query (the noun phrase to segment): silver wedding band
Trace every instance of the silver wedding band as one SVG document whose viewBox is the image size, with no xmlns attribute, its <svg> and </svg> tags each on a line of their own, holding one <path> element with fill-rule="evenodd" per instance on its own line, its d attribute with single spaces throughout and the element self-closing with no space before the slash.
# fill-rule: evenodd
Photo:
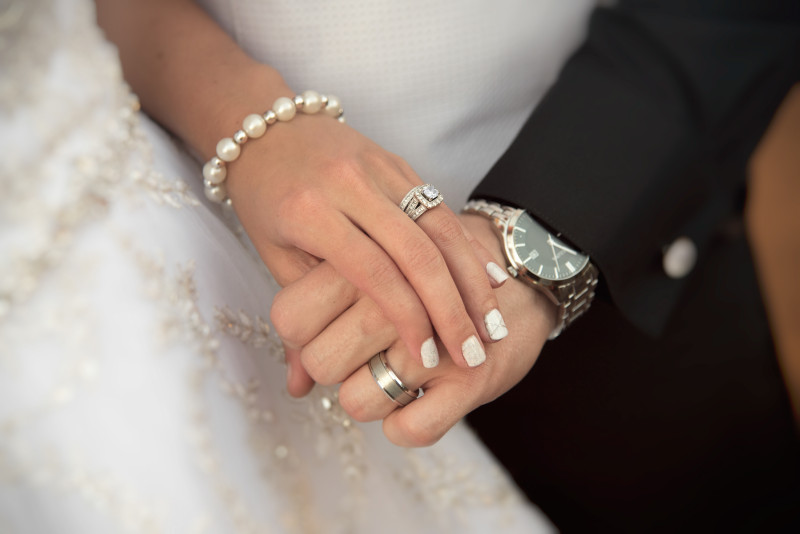
<svg viewBox="0 0 800 534">
<path fill-rule="evenodd" d="M 369 360 L 368 365 L 373 377 L 378 385 L 388 398 L 401 406 L 405 406 L 418 398 L 423 393 L 420 388 L 416 394 L 408 389 L 390 367 L 385 357 L 385 351 L 381 351 L 375 355 Z"/>
<path fill-rule="evenodd" d="M 437 206 L 443 202 L 443 197 L 433 185 L 429 184 L 425 184 L 413 188 L 408 192 L 401 202 L 399 206 L 415 222 L 424 212 Z"/>
</svg>

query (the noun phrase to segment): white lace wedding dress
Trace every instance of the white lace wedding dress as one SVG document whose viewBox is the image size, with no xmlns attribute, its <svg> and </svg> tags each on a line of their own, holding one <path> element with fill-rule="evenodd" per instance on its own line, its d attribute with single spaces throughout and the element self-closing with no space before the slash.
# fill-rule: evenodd
<svg viewBox="0 0 800 534">
<path fill-rule="evenodd" d="M 387 443 L 378 424 L 356 424 L 337 405 L 335 388 L 316 388 L 309 397 L 294 401 L 285 391 L 281 348 L 266 319 L 276 286 L 230 216 L 204 201 L 197 163 L 136 109 L 136 102 L 123 83 L 115 50 L 101 38 L 89 0 L 22 0 L 0 2 L 0 186 L 0 533 L 203 533 L 320 532 L 326 534 L 361 532 L 533 532 L 550 530 L 546 519 L 525 501 L 466 426 L 458 425 L 436 447 L 407 451 Z M 317 66 L 303 63 L 300 69 L 284 68 L 295 86 L 339 93 L 351 122 L 404 156 L 421 172 L 443 177 L 457 206 L 470 188 L 450 180 L 467 168 L 474 183 L 492 162 L 491 155 L 475 160 L 469 144 L 484 143 L 498 156 L 536 100 L 495 84 L 509 98 L 505 114 L 478 115 L 473 119 L 494 126 L 485 142 L 435 93 L 428 117 L 440 126 L 434 131 L 405 117 L 402 95 L 389 95 L 398 110 L 387 113 L 368 88 L 357 87 L 346 69 L 322 69 L 319 83 L 304 83 Z M 558 64 L 577 41 L 587 6 L 572 8 L 570 32 L 539 75 L 542 89 L 551 81 Z M 209 8 L 230 31 L 250 18 L 239 3 L 218 2 Z M 436 138 L 447 124 L 458 134 Z M 455 95 L 456 102 L 478 94 Z M 289 6 L 275 3 L 278 14 Z"/>
</svg>

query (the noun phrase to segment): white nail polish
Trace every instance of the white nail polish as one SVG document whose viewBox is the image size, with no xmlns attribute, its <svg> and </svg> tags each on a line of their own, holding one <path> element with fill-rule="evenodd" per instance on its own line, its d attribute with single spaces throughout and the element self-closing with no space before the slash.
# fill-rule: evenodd
<svg viewBox="0 0 800 534">
<path fill-rule="evenodd" d="M 509 277 L 508 273 L 501 267 L 497 264 L 493 262 L 489 262 L 486 266 L 486 271 L 489 277 L 497 284 L 501 284 L 506 281 Z"/>
<path fill-rule="evenodd" d="M 485 315 L 484 321 L 490 338 L 495 341 L 498 341 L 506 337 L 509 333 L 502 316 L 498 309 L 493 309 Z"/>
<path fill-rule="evenodd" d="M 485 353 L 480 342 L 476 336 L 472 335 L 462 343 L 462 354 L 467 363 L 471 368 L 479 365 L 485 361 L 486 357 Z"/>
<path fill-rule="evenodd" d="M 421 345 L 421 351 L 422 361 L 425 368 L 433 368 L 437 366 L 439 362 L 439 356 L 437 347 L 433 337 L 430 337 Z"/>
</svg>

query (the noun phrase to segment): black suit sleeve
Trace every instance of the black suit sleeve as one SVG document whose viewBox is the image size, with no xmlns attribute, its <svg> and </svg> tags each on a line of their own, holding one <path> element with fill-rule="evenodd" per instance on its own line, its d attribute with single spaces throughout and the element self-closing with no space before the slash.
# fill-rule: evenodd
<svg viewBox="0 0 800 534">
<path fill-rule="evenodd" d="M 655 335 L 663 328 L 686 280 L 668 279 L 661 267 L 663 247 L 684 234 L 695 242 L 700 252 L 722 222 L 741 209 L 746 162 L 783 97 L 800 75 L 800 1 L 665 0 L 661 1 L 621 1 L 612 8 L 598 8 L 592 15 L 586 42 L 567 63 L 553 87 L 532 114 L 514 142 L 472 194 L 472 198 L 488 198 L 525 207 L 592 256 L 613 300 L 633 323 Z"/>
</svg>

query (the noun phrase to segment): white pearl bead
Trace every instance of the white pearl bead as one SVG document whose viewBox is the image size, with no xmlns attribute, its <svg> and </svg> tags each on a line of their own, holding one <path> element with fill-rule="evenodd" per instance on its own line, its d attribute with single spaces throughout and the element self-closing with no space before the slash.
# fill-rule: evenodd
<svg viewBox="0 0 800 534">
<path fill-rule="evenodd" d="M 324 113 L 329 116 L 338 117 L 341 113 L 341 104 L 337 96 L 330 95 L 329 94 L 327 98 L 328 102 L 324 110 Z"/>
<path fill-rule="evenodd" d="M 342 115 L 337 118 L 337 121 L 343 124 L 347 123 L 346 122 L 346 120 L 344 116 Z"/>
<path fill-rule="evenodd" d="M 307 114 L 313 114 L 318 112 L 322 107 L 322 100 L 321 95 L 317 92 L 312 90 L 308 90 L 302 93 L 303 105 L 303 112 Z"/>
<path fill-rule="evenodd" d="M 266 132 L 267 126 L 265 119 L 261 115 L 255 114 L 250 114 L 243 120 L 242 127 L 243 130 L 249 137 L 254 139 L 259 138 Z"/>
<path fill-rule="evenodd" d="M 205 188 L 205 194 L 208 199 L 214 202 L 222 202 L 226 199 L 227 195 L 227 190 L 224 184 L 221 184 Z"/>
<path fill-rule="evenodd" d="M 217 156 L 222 160 L 228 162 L 235 161 L 239 156 L 241 152 L 241 147 L 231 138 L 223 138 L 217 143 L 216 150 Z"/>
<path fill-rule="evenodd" d="M 219 166 L 215 165 L 213 161 L 209 161 L 204 165 L 203 170 L 203 176 L 209 183 L 214 184 L 219 184 L 223 182 L 226 178 L 227 174 L 227 169 L 223 166 Z"/>
<path fill-rule="evenodd" d="M 296 113 L 296 105 L 292 99 L 285 97 L 280 97 L 275 102 L 272 109 L 275 113 L 279 121 L 288 121 L 294 118 Z"/>
</svg>

